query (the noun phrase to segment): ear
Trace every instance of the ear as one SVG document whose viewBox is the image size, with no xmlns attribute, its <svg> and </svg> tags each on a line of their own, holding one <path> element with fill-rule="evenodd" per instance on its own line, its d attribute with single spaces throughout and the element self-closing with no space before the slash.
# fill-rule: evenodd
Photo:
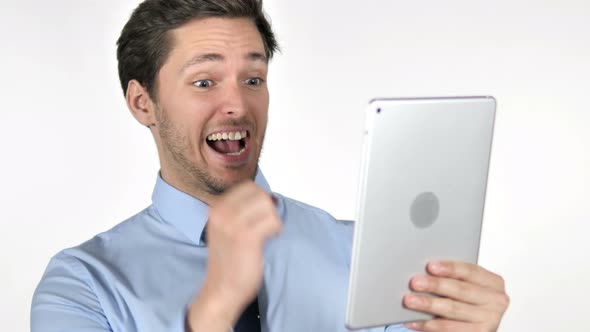
<svg viewBox="0 0 590 332">
<path fill-rule="evenodd" d="M 155 104 L 152 100 L 147 90 L 136 80 L 131 80 L 128 84 L 126 94 L 126 101 L 128 108 L 137 121 L 143 125 L 149 128 L 156 124 L 155 108 Z"/>
</svg>

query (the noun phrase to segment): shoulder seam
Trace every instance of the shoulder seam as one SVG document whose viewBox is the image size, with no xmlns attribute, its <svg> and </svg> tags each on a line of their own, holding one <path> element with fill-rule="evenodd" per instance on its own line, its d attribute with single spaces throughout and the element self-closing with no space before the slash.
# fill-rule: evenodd
<svg viewBox="0 0 590 332">
<path fill-rule="evenodd" d="M 88 271 L 84 268 L 82 266 L 81 262 L 75 257 L 71 255 L 61 252 L 54 257 L 57 259 L 61 259 L 67 264 L 75 271 L 79 273 L 81 280 L 87 285 L 94 295 L 100 307 L 102 315 L 104 316 L 106 321 L 109 322 L 104 311 L 104 306 L 96 291 L 96 287 Z M 61 255 L 63 257 L 57 257 Z"/>
</svg>

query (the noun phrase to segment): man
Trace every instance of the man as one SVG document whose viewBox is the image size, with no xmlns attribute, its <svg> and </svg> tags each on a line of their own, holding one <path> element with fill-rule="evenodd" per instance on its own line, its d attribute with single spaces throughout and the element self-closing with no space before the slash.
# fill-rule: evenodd
<svg viewBox="0 0 590 332">
<path fill-rule="evenodd" d="M 236 331 L 345 331 L 344 322 L 352 233 L 350 224 L 339 222 L 323 211 L 272 192 L 257 166 L 266 128 L 269 97 L 266 82 L 268 63 L 277 47 L 270 25 L 263 15 L 261 0 L 147 0 L 138 6 L 124 28 L 118 42 L 119 75 L 129 110 L 138 122 L 150 129 L 157 146 L 161 167 L 153 195 L 153 204 L 143 211 L 104 233 L 77 247 L 61 251 L 51 261 L 33 297 L 31 325 L 33 331 L 229 331 L 235 327 Z M 502 278 L 480 267 L 460 262 L 434 262 L 428 265 L 429 274 L 411 279 L 412 290 L 437 294 L 439 299 L 410 294 L 403 301 L 409 308 L 434 314 L 437 318 L 426 322 L 370 329 L 374 331 L 402 331 L 408 328 L 423 331 L 495 331 L 508 304 Z"/>
</svg>

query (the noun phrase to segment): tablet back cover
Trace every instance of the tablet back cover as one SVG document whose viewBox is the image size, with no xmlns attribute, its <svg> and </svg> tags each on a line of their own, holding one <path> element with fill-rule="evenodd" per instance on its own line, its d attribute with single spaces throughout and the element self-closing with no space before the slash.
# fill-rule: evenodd
<svg viewBox="0 0 590 332">
<path fill-rule="evenodd" d="M 432 316 L 405 309 L 402 304 L 403 295 L 409 293 L 409 281 L 413 275 L 424 274 L 427 262 L 438 259 L 463 261 L 477 263 L 496 104 L 492 97 L 457 97 L 452 98 L 396 99 L 372 100 L 367 110 L 367 120 L 353 248 L 346 323 L 349 328 L 371 327 L 427 319 Z"/>
</svg>

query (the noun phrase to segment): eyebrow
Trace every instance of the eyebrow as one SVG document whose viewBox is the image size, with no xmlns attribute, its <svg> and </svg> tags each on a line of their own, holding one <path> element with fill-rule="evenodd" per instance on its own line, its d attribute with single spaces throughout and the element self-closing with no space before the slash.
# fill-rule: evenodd
<svg viewBox="0 0 590 332">
<path fill-rule="evenodd" d="M 184 64 L 181 70 L 184 71 L 189 67 L 197 65 L 208 62 L 222 62 L 226 59 L 223 55 L 216 53 L 206 53 L 204 54 L 200 54 L 195 56 Z M 254 51 L 246 54 L 244 59 L 254 62 L 262 62 L 268 65 L 268 60 L 266 56 L 259 52 Z"/>
</svg>

